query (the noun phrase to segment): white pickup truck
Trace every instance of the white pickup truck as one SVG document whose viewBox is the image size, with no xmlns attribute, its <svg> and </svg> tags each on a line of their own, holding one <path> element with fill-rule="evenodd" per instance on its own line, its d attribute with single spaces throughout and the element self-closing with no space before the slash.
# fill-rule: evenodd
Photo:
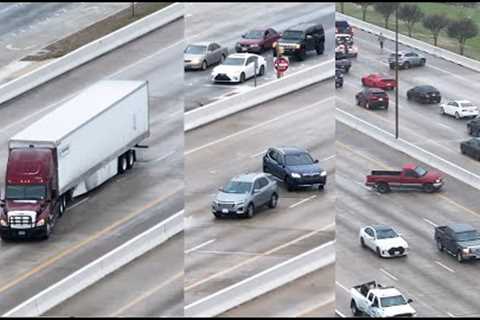
<svg viewBox="0 0 480 320">
<path fill-rule="evenodd" d="M 413 301 L 410 299 L 406 299 L 398 290 L 393 287 L 385 287 L 373 281 L 351 288 L 351 309 L 354 316 L 365 314 L 371 317 L 416 317 L 416 310 L 409 304 Z"/>
</svg>

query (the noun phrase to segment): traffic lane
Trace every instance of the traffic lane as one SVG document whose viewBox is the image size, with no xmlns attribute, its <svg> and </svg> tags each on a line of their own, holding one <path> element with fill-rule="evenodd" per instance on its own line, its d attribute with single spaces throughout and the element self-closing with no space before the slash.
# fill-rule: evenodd
<svg viewBox="0 0 480 320">
<path fill-rule="evenodd" d="M 422 305 L 420 310 L 416 307 L 420 315 L 432 315 L 441 311 L 444 316 L 449 313 L 457 315 L 479 313 L 475 300 L 479 298 L 471 294 L 479 284 L 473 279 L 477 273 L 474 263 L 458 264 L 451 256 L 438 252 L 433 241 L 433 220 L 438 225 L 445 223 L 468 222 L 478 226 L 478 217 L 472 217 L 472 210 L 463 206 L 464 202 L 456 197 L 467 195 L 472 198 L 476 191 L 449 177 L 447 178 L 449 189 L 436 196 L 413 192 L 395 192 L 385 196 L 371 191 L 360 183 L 358 169 L 368 172 L 372 163 L 377 166 L 383 163 L 412 161 L 408 157 L 370 139 L 353 130 L 344 130 L 344 125 L 336 126 L 344 134 L 338 136 L 349 145 L 339 144 L 337 164 L 337 189 L 339 193 L 337 204 L 337 264 L 344 267 L 348 265 L 347 261 L 366 261 L 366 268 L 376 269 L 377 275 L 372 274 L 362 278 L 365 270 L 352 266 L 349 280 L 360 283 L 371 280 L 379 274 L 383 274 L 393 280 L 398 288 L 400 283 Z M 358 231 L 362 226 L 376 223 L 384 223 L 392 225 L 401 232 L 409 244 L 411 251 L 407 259 L 379 259 L 372 253 L 360 248 L 358 240 Z M 445 301 L 456 298 L 461 300 L 457 305 L 445 310 Z M 450 188 L 459 192 L 450 195 Z M 413 246 L 412 244 L 428 243 L 423 246 Z M 338 246 L 347 248 L 342 251 Z"/>
<path fill-rule="evenodd" d="M 263 25 L 267 25 L 281 31 L 289 27 L 302 22 L 319 21 L 324 25 L 326 38 L 324 54 L 318 57 L 314 51 L 310 53 L 305 61 L 298 62 L 291 58 L 288 75 L 331 58 L 333 54 L 334 40 L 334 8 L 333 4 L 307 3 L 279 3 L 273 6 L 269 3 L 239 4 L 213 3 L 200 5 L 190 2 L 186 7 L 186 37 L 188 43 L 212 40 L 228 47 L 231 54 L 235 52 L 235 43 L 241 39 L 241 34 L 249 30 L 244 27 L 248 25 L 254 27 L 260 17 Z M 198 71 L 186 72 L 185 76 L 186 84 L 186 111 L 190 110 L 195 108 L 224 98 L 231 95 L 250 90 L 254 85 L 254 80 L 249 80 L 243 84 L 213 84 L 210 80 L 212 67 L 205 71 Z M 276 74 L 273 65 L 273 56 L 271 50 L 261 54 L 267 59 L 266 75 L 257 79 L 259 85 L 276 79 Z M 223 21 L 215 23 L 215 28 L 211 28 L 211 21 Z"/>
<path fill-rule="evenodd" d="M 167 92 L 161 93 L 155 81 L 150 81 L 151 91 L 151 136 L 143 142 L 151 148 L 139 151 L 139 161 L 134 169 L 124 176 L 115 178 L 72 205 L 65 216 L 61 219 L 51 239 L 45 242 L 36 242 L 1 244 L 2 249 L 1 263 L 11 266 L 2 271 L 0 293 L 0 310 L 7 310 L 75 270 L 157 223 L 167 218 L 183 208 L 183 105 L 177 101 L 175 92 L 183 88 L 183 80 L 179 77 L 176 90 L 173 84 L 165 88 L 173 92 L 174 97 L 166 99 L 171 95 Z M 178 63 L 171 63 L 181 70 L 181 59 Z"/>
<path fill-rule="evenodd" d="M 0 19 L 2 22 L 0 25 L 0 67 L 45 47 L 52 42 L 67 36 L 84 28 L 113 14 L 129 6 L 125 3 L 3 3 L 0 7 Z M 63 27 L 58 28 L 59 24 Z"/>
<path fill-rule="evenodd" d="M 109 316 L 183 316 L 183 254 L 183 233 L 179 233 L 164 243 L 153 249 L 80 292 L 47 312 L 43 316 L 65 317 L 70 316 L 78 317 Z M 99 303 L 101 300 L 109 303 Z"/>
<path fill-rule="evenodd" d="M 287 145 L 303 147 L 311 152 L 314 158 L 320 160 L 320 164 L 331 176 L 333 168 L 335 151 L 334 143 L 334 118 L 333 107 L 334 99 L 328 96 L 333 90 L 328 81 L 271 101 L 264 104 L 210 124 L 187 133 L 186 140 L 185 165 L 185 173 L 189 180 L 186 192 L 186 198 L 191 210 L 187 210 L 186 216 L 192 215 L 195 220 L 209 207 L 211 199 L 218 188 L 222 186 L 232 177 L 243 172 L 254 171 L 262 171 L 262 157 L 268 148 L 274 146 Z M 317 190 L 308 190 L 285 194 L 303 196 Z M 327 191 L 329 183 L 334 180 L 330 176 L 327 180 Z M 318 101 L 318 96 L 328 97 Z M 298 107 L 293 111 L 290 107 L 294 105 Z M 283 190 L 283 182 L 279 187 Z M 217 136 L 222 138 L 214 140 Z M 282 137 L 278 136 L 281 131 Z"/>
<path fill-rule="evenodd" d="M 223 317 L 239 317 L 244 316 L 249 317 L 261 315 L 265 317 L 321 317 L 334 316 L 334 294 L 335 264 L 331 264 L 318 270 L 312 272 L 298 279 L 234 308 L 220 315 Z"/>
</svg>

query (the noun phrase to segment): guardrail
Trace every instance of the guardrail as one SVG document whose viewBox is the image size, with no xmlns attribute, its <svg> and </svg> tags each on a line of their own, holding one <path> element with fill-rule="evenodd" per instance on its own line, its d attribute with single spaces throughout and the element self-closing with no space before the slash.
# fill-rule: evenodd
<svg viewBox="0 0 480 320">
<path fill-rule="evenodd" d="M 344 124 L 361 132 L 385 144 L 418 160 L 436 168 L 457 179 L 475 188 L 480 189 L 480 176 L 473 173 L 456 164 L 444 159 L 439 156 L 421 148 L 408 141 L 400 138 L 396 140 L 394 135 L 347 112 L 337 108 L 336 119 Z"/>
<path fill-rule="evenodd" d="M 265 102 L 327 79 L 334 76 L 334 58 L 319 64 L 291 74 L 279 79 L 268 82 L 250 90 L 187 112 L 185 113 L 184 122 L 184 130 L 189 131 L 244 110 Z"/>
<path fill-rule="evenodd" d="M 114 49 L 178 19 L 182 17 L 185 11 L 183 3 L 175 3 L 163 9 L 149 15 L 139 20 L 79 48 L 71 52 L 66 55 L 40 67 L 18 78 L 8 82 L 0 86 L 0 104 L 5 102 L 38 86 L 58 76 L 98 57 Z"/>
<path fill-rule="evenodd" d="M 220 314 L 228 310 L 297 279 L 307 274 L 331 264 L 335 262 L 335 239 L 318 247 L 293 258 L 253 276 L 199 300 L 189 305 L 184 308 L 186 317 L 212 317 Z"/>
<path fill-rule="evenodd" d="M 64 279 L 37 294 L 23 303 L 4 314 L 3 317 L 28 317 L 39 316 L 81 291 L 140 256 L 159 245 L 183 230 L 183 210 L 174 215 L 132 239 L 96 260 L 83 267 Z"/>
<path fill-rule="evenodd" d="M 434 56 L 442 58 L 449 61 L 471 69 L 480 73 L 480 61 L 475 60 L 455 53 L 448 50 L 431 45 L 427 43 L 407 36 L 399 33 L 398 38 L 399 42 L 407 46 L 427 53 Z M 336 12 L 336 17 L 346 20 L 353 26 L 364 31 L 378 35 L 381 31 L 385 37 L 395 42 L 395 32 L 375 25 L 350 16 Z"/>
</svg>

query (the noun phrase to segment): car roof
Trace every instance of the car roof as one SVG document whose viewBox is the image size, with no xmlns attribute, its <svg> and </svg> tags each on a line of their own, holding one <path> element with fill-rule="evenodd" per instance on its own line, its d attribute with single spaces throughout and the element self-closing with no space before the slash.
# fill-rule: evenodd
<svg viewBox="0 0 480 320">
<path fill-rule="evenodd" d="M 476 230 L 475 228 L 468 224 L 462 223 L 455 223 L 457 224 L 453 224 L 449 225 L 449 228 L 453 230 L 453 231 L 457 233 L 469 231 L 473 231 Z"/>
<path fill-rule="evenodd" d="M 323 26 L 319 23 L 302 23 L 295 25 L 288 28 L 285 30 L 303 31 L 307 30 L 308 28 L 316 26 L 318 27 L 322 27 Z"/>
<path fill-rule="evenodd" d="M 254 172 L 250 173 L 246 173 L 238 175 L 231 179 L 234 181 L 249 182 L 254 182 L 257 178 L 266 176 L 265 173 L 261 172 Z"/>
<path fill-rule="evenodd" d="M 336 26 L 338 24 L 349 25 L 348 21 L 346 20 L 336 20 L 335 22 Z"/>
<path fill-rule="evenodd" d="M 307 151 L 305 149 L 297 147 L 293 147 L 281 146 L 282 147 L 277 147 L 276 149 L 284 154 L 294 154 L 303 153 L 307 153 Z"/>
</svg>

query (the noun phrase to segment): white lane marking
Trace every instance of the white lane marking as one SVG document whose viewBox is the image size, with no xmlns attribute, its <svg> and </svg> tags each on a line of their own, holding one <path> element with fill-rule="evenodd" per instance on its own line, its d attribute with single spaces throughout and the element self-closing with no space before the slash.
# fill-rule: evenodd
<svg viewBox="0 0 480 320">
<path fill-rule="evenodd" d="M 226 251 L 208 250 L 200 250 L 199 252 L 203 253 L 219 255 L 229 255 L 248 256 L 263 256 L 262 253 L 255 253 L 239 251 Z"/>
<path fill-rule="evenodd" d="M 71 206 L 67 208 L 67 209 L 71 210 L 80 205 L 84 203 L 89 200 L 89 197 L 85 198 Z"/>
<path fill-rule="evenodd" d="M 398 278 L 397 278 L 390 273 L 385 270 L 382 268 L 378 269 L 387 276 L 392 279 L 396 281 L 398 281 Z"/>
<path fill-rule="evenodd" d="M 348 317 L 342 313 L 337 309 L 335 309 L 335 313 L 341 317 L 344 318 Z"/>
<path fill-rule="evenodd" d="M 456 273 L 454 272 L 456 271 L 450 268 L 438 261 L 433 261 L 437 264 L 448 271 L 452 273 Z"/>
<path fill-rule="evenodd" d="M 317 195 L 313 195 L 309 197 L 295 203 L 289 206 L 289 208 L 294 208 L 300 205 L 317 197 Z"/>
<path fill-rule="evenodd" d="M 457 317 L 453 314 L 449 312 L 446 312 L 446 314 L 450 317 L 456 318 L 454 317 Z"/>
<path fill-rule="evenodd" d="M 213 239 L 206 241 L 196 246 L 185 251 L 184 250 L 184 254 L 188 254 L 201 248 L 216 241 L 216 239 Z"/>
<path fill-rule="evenodd" d="M 282 119 L 290 117 L 295 114 L 300 113 L 317 106 L 326 102 L 324 101 L 335 99 L 335 97 L 330 97 L 309 105 L 300 109 L 295 110 L 274 118 L 269 120 L 247 128 L 213 141 L 203 145 L 196 148 L 190 149 L 183 154 L 186 156 L 192 153 L 196 152 L 232 138 L 254 130 L 268 125 Z"/>
<path fill-rule="evenodd" d="M 335 153 L 334 155 L 332 155 L 328 157 L 327 157 L 319 160 L 322 161 L 327 161 L 336 157 Z"/>
<path fill-rule="evenodd" d="M 423 220 L 434 227 L 437 227 L 438 225 L 428 219 L 424 218 L 423 219 Z"/>
<path fill-rule="evenodd" d="M 265 149 L 261 151 L 250 156 L 250 158 L 255 158 L 259 156 L 264 154 L 267 150 L 268 149 Z"/>
<path fill-rule="evenodd" d="M 294 317 L 300 317 L 307 314 L 311 313 L 316 310 L 321 308 L 327 305 L 335 302 L 335 297 L 333 296 L 327 299 L 328 300 L 323 301 L 316 305 L 305 309 L 303 311 L 296 313 L 298 314 Z"/>
<path fill-rule="evenodd" d="M 175 153 L 175 151 L 171 151 L 166 154 L 158 158 L 148 161 L 148 163 L 153 163 L 158 162 L 164 160 Z"/>
<path fill-rule="evenodd" d="M 350 290 L 348 289 L 340 283 L 337 281 L 336 280 L 336 285 L 338 286 L 348 293 L 350 293 Z"/>
</svg>

